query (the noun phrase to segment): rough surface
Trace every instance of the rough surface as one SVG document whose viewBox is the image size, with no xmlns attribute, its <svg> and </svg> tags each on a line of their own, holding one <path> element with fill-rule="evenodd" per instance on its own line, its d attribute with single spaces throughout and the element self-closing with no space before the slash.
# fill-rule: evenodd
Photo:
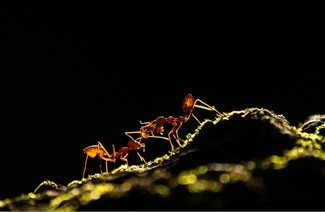
<svg viewBox="0 0 325 212">
<path fill-rule="evenodd" d="M 291 126 L 284 116 L 262 108 L 248 108 L 240 111 L 233 111 L 204 121 L 192 132 L 187 134 L 182 147 L 177 148 L 172 152 L 166 152 L 152 159 L 148 163 L 128 166 L 122 165 L 112 170 L 110 174 L 100 174 L 88 175 L 87 179 L 73 181 L 67 185 L 60 185 L 49 180 L 41 183 L 34 191 L 12 198 L 0 200 L 0 210 L 66 210 L 70 211 L 83 210 L 324 210 L 325 167 L 324 136 L 325 132 L 324 115 L 312 115 L 299 126 Z"/>
</svg>

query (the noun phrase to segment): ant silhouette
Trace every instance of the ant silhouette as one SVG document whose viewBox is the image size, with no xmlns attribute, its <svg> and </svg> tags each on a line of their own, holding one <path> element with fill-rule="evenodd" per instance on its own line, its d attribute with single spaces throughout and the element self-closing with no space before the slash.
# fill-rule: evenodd
<svg viewBox="0 0 325 212">
<path fill-rule="evenodd" d="M 113 153 L 109 154 L 105 147 L 104 147 L 100 141 L 99 140 L 97 145 L 92 145 L 85 148 L 83 150 L 86 155 L 82 178 L 83 179 L 85 175 L 88 159 L 88 157 L 92 158 L 96 158 L 100 159 L 105 160 L 106 170 L 106 174 L 108 174 L 108 162 L 110 162 L 114 163 L 118 160 L 124 161 L 128 167 L 128 161 L 126 157 L 129 155 L 129 151 L 134 150 L 135 150 L 137 154 L 141 161 L 147 163 L 146 161 L 137 150 L 142 148 L 143 149 L 145 148 L 145 144 L 138 141 L 139 139 L 135 140 L 133 140 L 128 142 L 127 147 L 121 147 L 116 153 L 115 148 L 115 147 L 116 146 L 112 145 L 112 149 Z M 101 175 L 103 173 L 102 170 L 101 163 L 99 163 Z"/>
<path fill-rule="evenodd" d="M 186 122 L 192 117 L 200 124 L 201 124 L 198 118 L 194 115 L 193 111 L 195 107 L 216 112 L 219 116 L 221 113 L 212 106 L 199 99 L 194 99 L 191 93 L 188 93 L 183 100 L 182 105 L 184 116 L 180 116 L 176 117 L 170 116 L 168 117 L 160 116 L 152 121 L 150 122 L 140 122 L 140 124 L 144 124 L 139 131 L 134 131 L 126 132 L 124 133 L 133 140 L 133 138 L 130 134 L 136 133 L 140 134 L 140 139 L 148 139 L 149 137 L 156 138 L 161 138 L 169 141 L 171 147 L 171 151 L 174 151 L 174 146 L 172 142 L 171 136 L 172 134 L 177 143 L 180 147 L 182 146 L 179 137 L 178 132 L 182 125 Z M 172 129 L 169 132 L 167 137 L 154 135 L 154 133 L 158 133 L 163 135 L 164 130 L 163 126 L 166 122 L 173 125 Z M 197 103 L 201 103 L 200 105 Z"/>
</svg>

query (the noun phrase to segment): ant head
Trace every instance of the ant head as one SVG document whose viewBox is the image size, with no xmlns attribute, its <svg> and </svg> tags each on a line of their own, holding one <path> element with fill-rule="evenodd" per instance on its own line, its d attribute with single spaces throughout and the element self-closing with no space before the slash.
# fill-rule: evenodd
<svg viewBox="0 0 325 212">
<path fill-rule="evenodd" d="M 195 101 L 192 95 L 190 93 L 186 95 L 183 101 L 182 106 L 182 107 L 185 117 L 189 117 L 191 114 L 193 110 L 195 103 Z"/>
<path fill-rule="evenodd" d="M 145 126 L 144 126 L 140 128 L 140 136 L 145 139 L 149 138 L 148 137 L 148 128 Z"/>
</svg>

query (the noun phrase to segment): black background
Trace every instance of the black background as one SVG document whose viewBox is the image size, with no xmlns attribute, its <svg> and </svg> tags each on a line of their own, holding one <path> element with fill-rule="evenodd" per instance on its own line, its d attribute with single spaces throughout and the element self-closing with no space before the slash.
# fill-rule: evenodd
<svg viewBox="0 0 325 212">
<path fill-rule="evenodd" d="M 149 121 L 160 115 L 182 115 L 181 104 L 184 96 L 189 93 L 223 111 L 239 110 L 248 107 L 263 107 L 285 116 L 292 125 L 297 125 L 310 115 L 324 112 L 324 69 L 325 63 L 324 40 L 324 2 L 318 1 L 284 3 L 237 1 L 218 1 L 210 5 L 183 5 L 177 8 L 173 5 L 128 5 L 118 8 L 111 5 L 99 4 L 57 8 L 29 6 L 12 9 L 1 8 L 1 48 L 2 52 L 1 67 L 1 153 L 0 198 L 11 197 L 31 191 L 46 179 L 65 185 L 73 180 L 81 178 L 85 156 L 82 149 L 100 140 L 106 145 L 124 146 L 128 140 L 123 132 L 139 130 L 139 121 Z M 89 164 L 94 170 L 98 170 L 97 164 Z"/>
</svg>

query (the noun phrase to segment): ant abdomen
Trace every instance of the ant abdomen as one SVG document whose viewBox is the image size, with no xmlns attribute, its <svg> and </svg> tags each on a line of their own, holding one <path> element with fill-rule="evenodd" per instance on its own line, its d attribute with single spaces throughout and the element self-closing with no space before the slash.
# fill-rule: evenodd
<svg viewBox="0 0 325 212">
<path fill-rule="evenodd" d="M 93 145 L 89 146 L 83 149 L 84 153 L 89 156 L 89 157 L 94 158 L 97 156 L 100 158 L 102 158 L 105 154 L 104 150 L 100 149 L 98 145 Z"/>
</svg>

